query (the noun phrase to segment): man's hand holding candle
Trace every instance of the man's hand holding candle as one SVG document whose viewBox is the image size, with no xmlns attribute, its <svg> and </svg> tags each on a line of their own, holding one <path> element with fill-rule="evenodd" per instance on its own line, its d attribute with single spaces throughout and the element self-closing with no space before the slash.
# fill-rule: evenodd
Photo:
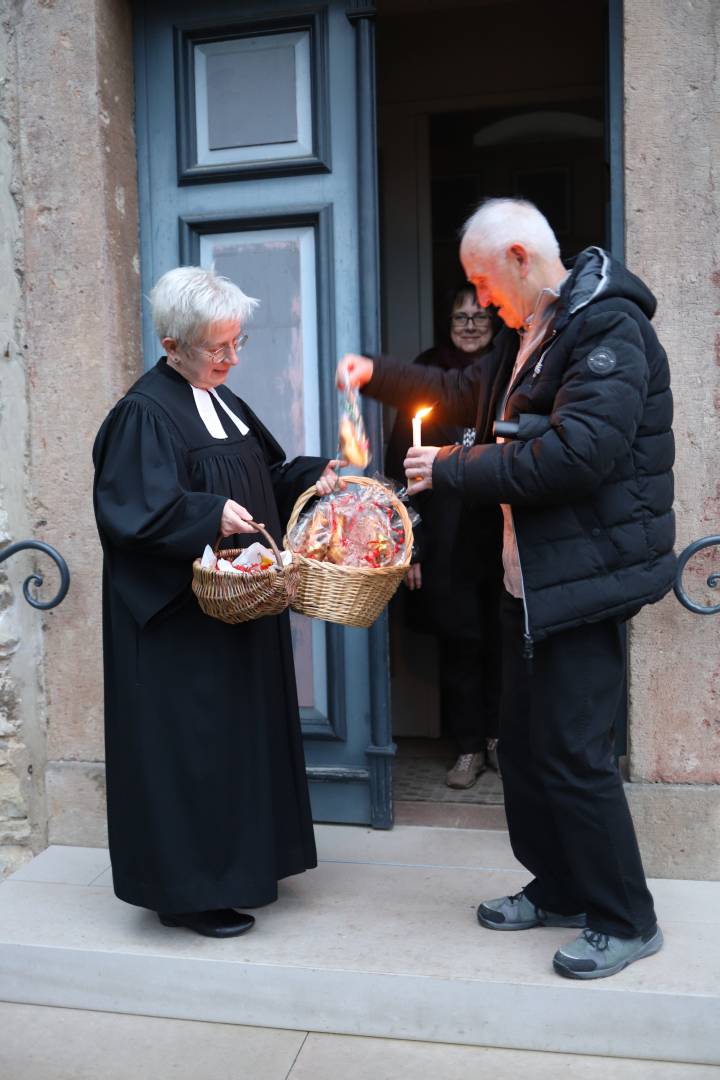
<svg viewBox="0 0 720 1080">
<path fill-rule="evenodd" d="M 408 482 L 408 494 L 412 495 L 432 488 L 432 472 L 434 460 L 440 448 L 431 446 L 410 447 L 404 461 L 404 467 Z"/>
</svg>

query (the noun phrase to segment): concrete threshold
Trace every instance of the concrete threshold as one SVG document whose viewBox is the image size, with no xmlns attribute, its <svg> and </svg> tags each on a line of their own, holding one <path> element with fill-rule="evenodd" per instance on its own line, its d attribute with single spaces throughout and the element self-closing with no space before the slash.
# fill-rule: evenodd
<svg viewBox="0 0 720 1080">
<path fill-rule="evenodd" d="M 552 954 L 574 932 L 540 929 L 518 934 L 493 933 L 478 927 L 474 912 L 478 900 L 519 890 L 528 876 L 512 857 L 506 832 L 400 826 L 387 833 L 349 826 L 318 826 L 319 869 L 282 882 L 279 902 L 257 912 L 257 926 L 250 934 L 224 943 L 161 927 L 152 913 L 120 903 L 113 894 L 106 850 L 52 846 L 0 886 L 0 1001 L 297 1030 L 529 1050 L 720 1065 L 720 883 L 665 880 L 651 882 L 667 944 L 659 955 L 637 963 L 613 978 L 586 983 L 563 980 L 552 971 Z"/>
</svg>

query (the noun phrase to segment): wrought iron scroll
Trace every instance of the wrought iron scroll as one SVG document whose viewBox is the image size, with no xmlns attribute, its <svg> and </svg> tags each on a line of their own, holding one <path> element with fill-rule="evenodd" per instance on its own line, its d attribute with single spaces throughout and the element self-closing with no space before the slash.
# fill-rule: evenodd
<svg viewBox="0 0 720 1080">
<path fill-rule="evenodd" d="M 51 609 L 61 603 L 67 593 L 70 582 L 70 575 L 68 567 L 64 559 L 55 548 L 41 541 L 26 540 L 11 544 L 0 551 L 0 564 L 19 551 L 31 549 L 41 551 L 49 556 L 55 562 L 60 575 L 60 584 L 57 592 L 51 599 L 43 601 L 32 595 L 30 591 L 31 586 L 38 588 L 42 586 L 44 578 L 36 572 L 32 574 L 23 582 L 23 594 L 27 602 L 36 609 L 45 610 Z"/>
<path fill-rule="evenodd" d="M 682 605 L 692 612 L 703 615 L 708 615 L 720 613 L 720 603 L 713 605 L 702 605 L 697 603 L 690 598 L 685 589 L 682 580 L 683 574 L 690 559 L 699 552 L 708 547 L 715 546 L 720 547 L 720 534 L 700 539 L 692 543 L 685 548 L 679 557 L 674 588 L 675 595 Z M 710 573 L 707 579 L 707 585 L 715 590 L 720 583 L 720 571 Z"/>
</svg>

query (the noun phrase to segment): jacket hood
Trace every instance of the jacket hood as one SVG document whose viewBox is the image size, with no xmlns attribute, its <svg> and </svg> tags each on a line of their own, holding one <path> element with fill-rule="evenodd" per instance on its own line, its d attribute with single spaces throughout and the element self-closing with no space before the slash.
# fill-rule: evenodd
<svg viewBox="0 0 720 1080">
<path fill-rule="evenodd" d="M 641 309 L 648 319 L 652 319 L 657 306 L 657 301 L 650 289 L 635 275 L 603 249 L 596 247 L 589 247 L 567 263 L 571 273 L 561 288 L 558 314 L 555 325 L 558 330 L 581 309 L 594 302 L 611 298 L 621 298 L 632 301 Z"/>
</svg>

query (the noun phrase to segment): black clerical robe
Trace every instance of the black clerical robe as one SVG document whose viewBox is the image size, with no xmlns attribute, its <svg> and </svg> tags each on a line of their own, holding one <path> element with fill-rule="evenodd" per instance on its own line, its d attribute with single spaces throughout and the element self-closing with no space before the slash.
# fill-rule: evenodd
<svg viewBox="0 0 720 1080">
<path fill-rule="evenodd" d="M 279 542 L 295 498 L 321 475 L 327 459 L 305 457 L 286 462 L 281 448 L 244 402 L 223 386 L 217 395 L 248 429 L 245 435 L 210 394 L 205 404 L 215 411 L 213 435 L 201 417 L 191 385 L 162 360 L 138 380 L 103 423 L 94 445 L 96 517 L 104 554 L 103 601 L 106 754 L 109 842 L 115 892 L 124 901 L 159 911 L 180 912 L 263 905 L 277 898 L 277 880 L 317 865 L 301 739 L 288 613 L 234 626 L 203 615 L 191 590 L 192 562 L 217 536 L 224 504 L 229 497 L 246 507 Z M 260 538 L 256 534 L 227 540 L 226 546 L 244 546 Z"/>
</svg>

